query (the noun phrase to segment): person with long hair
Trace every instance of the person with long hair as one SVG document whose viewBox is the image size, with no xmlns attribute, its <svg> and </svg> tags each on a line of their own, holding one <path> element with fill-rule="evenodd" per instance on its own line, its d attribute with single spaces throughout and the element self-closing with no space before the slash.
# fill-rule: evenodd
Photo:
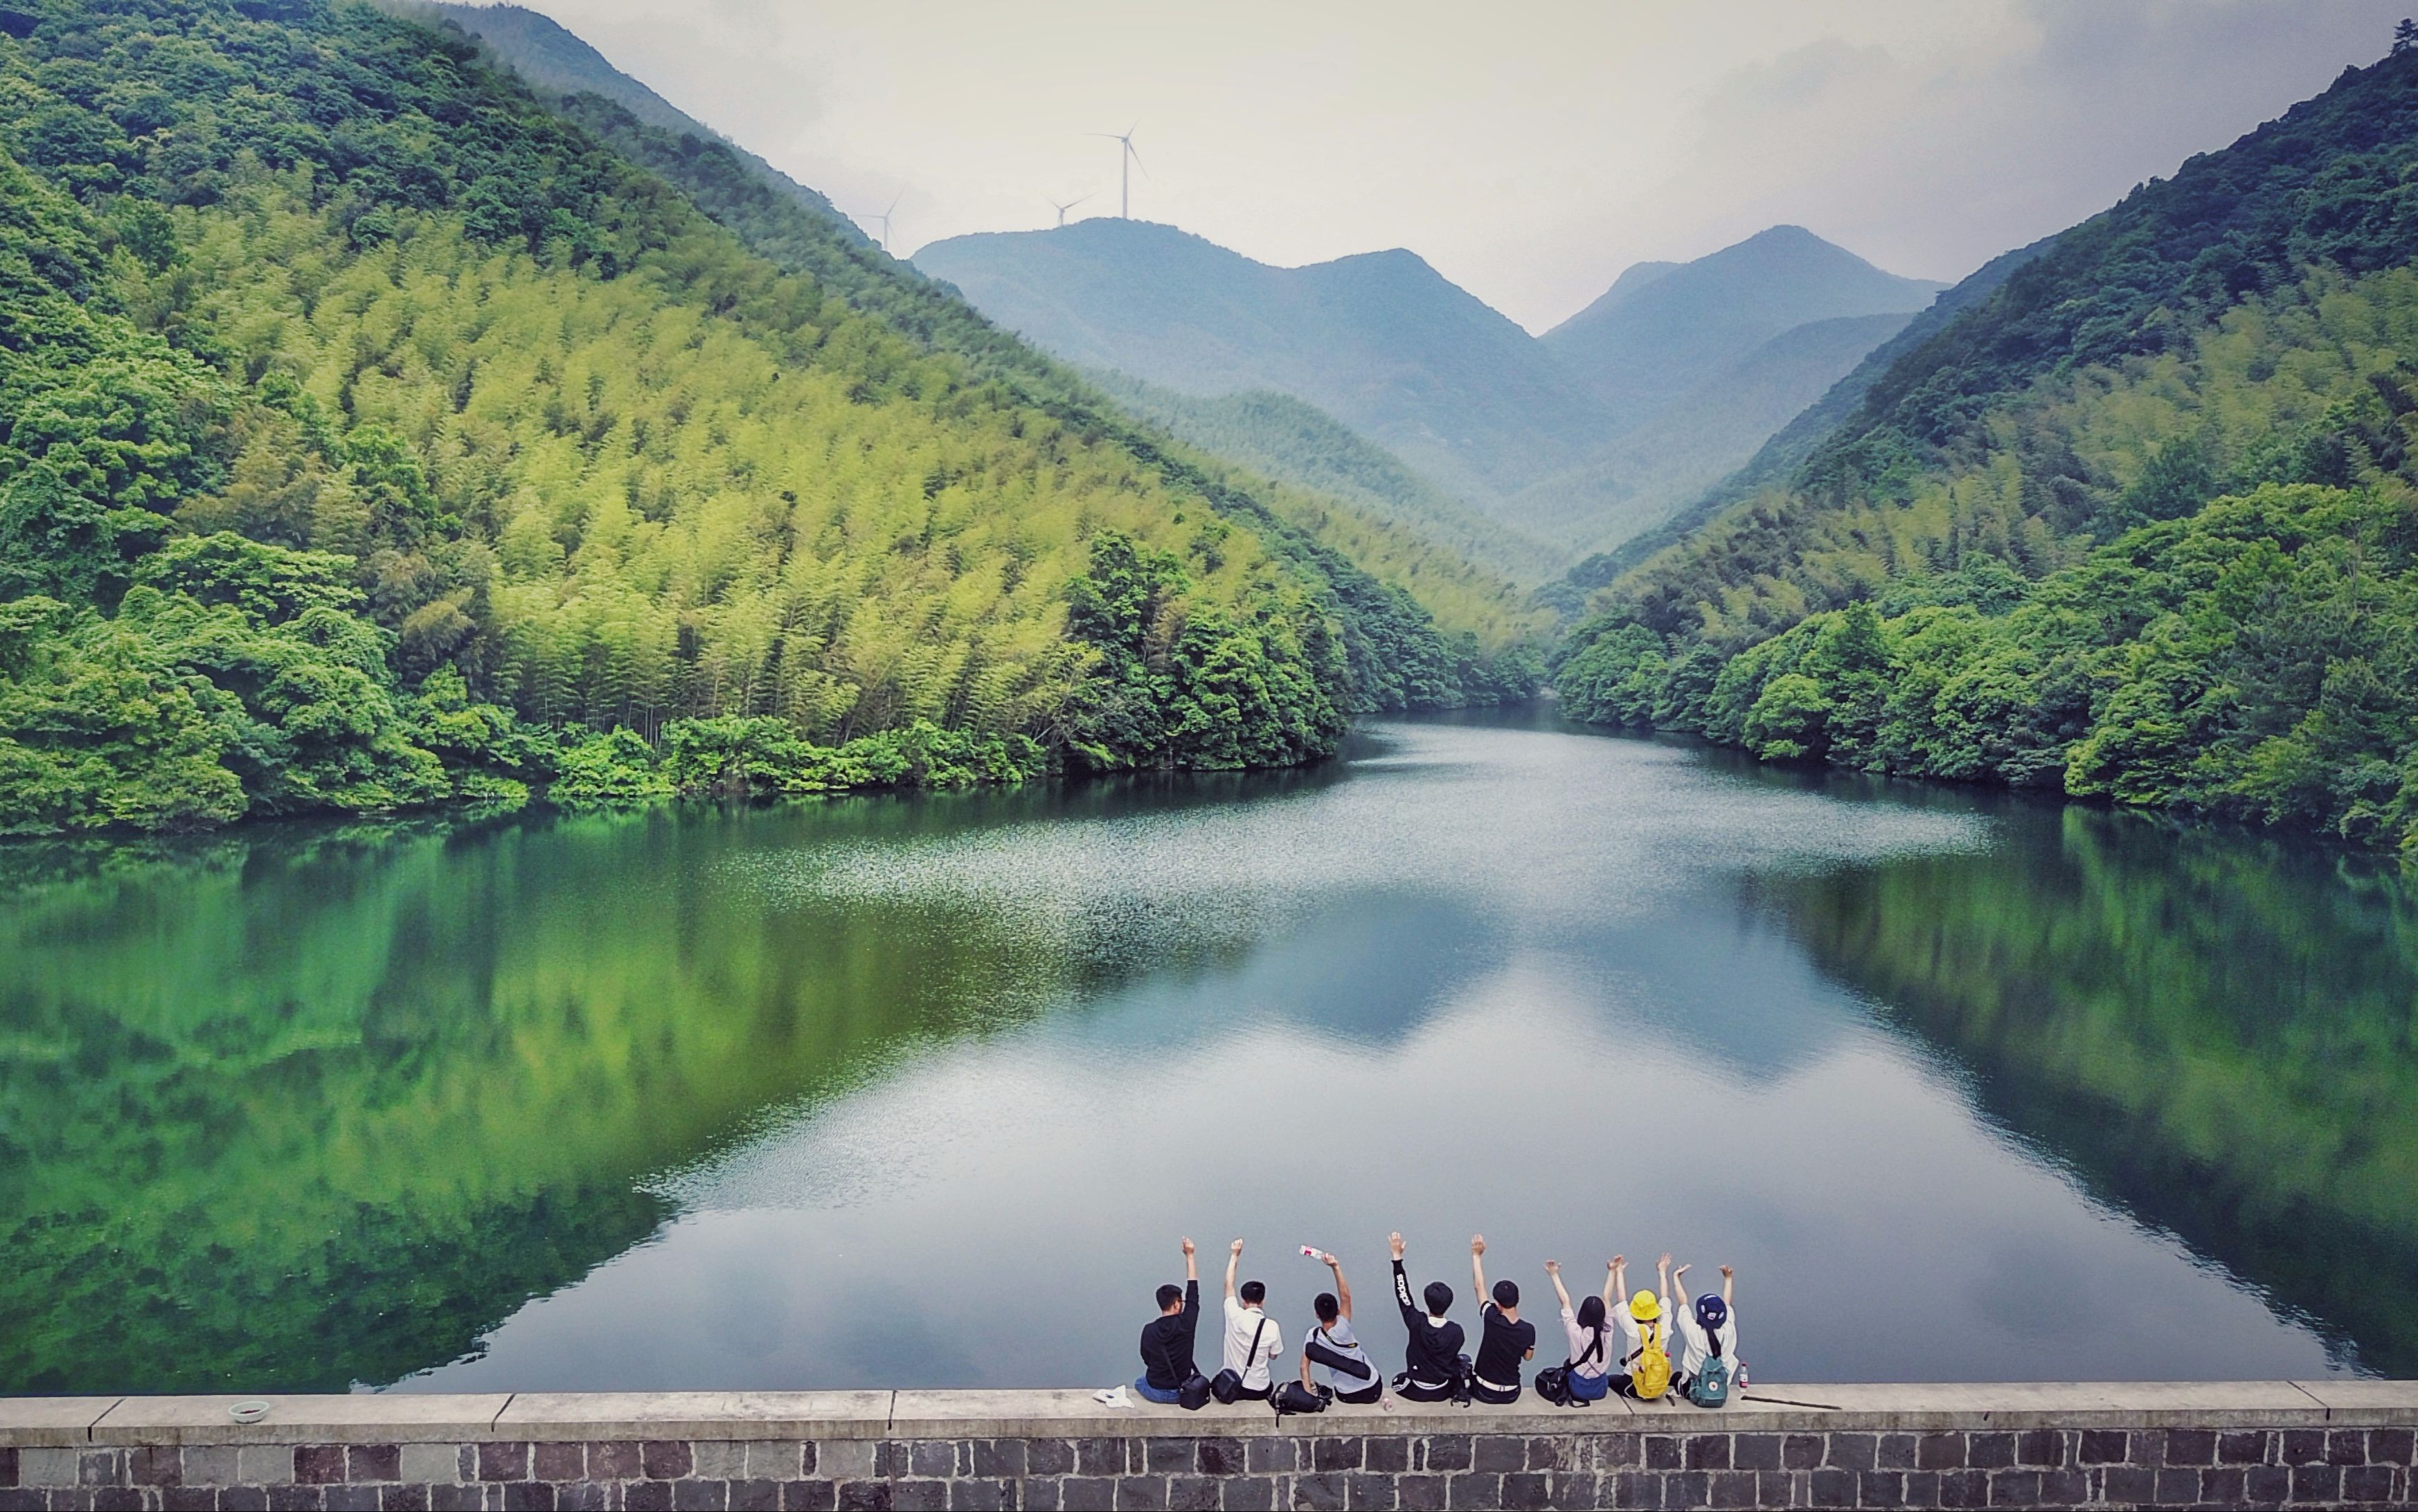
<svg viewBox="0 0 2418 1512">
<path fill-rule="evenodd" d="M 1574 1310 L 1556 1260 L 1549 1260 L 1544 1264 L 1560 1303 L 1560 1314 L 1569 1347 L 1566 1367 L 1568 1394 L 1573 1401 L 1597 1401 L 1610 1394 L 1615 1360 L 1609 1308 L 1616 1288 L 1616 1276 L 1622 1261 L 1617 1258 L 1608 1263 L 1602 1292 L 1586 1296 Z"/>
</svg>

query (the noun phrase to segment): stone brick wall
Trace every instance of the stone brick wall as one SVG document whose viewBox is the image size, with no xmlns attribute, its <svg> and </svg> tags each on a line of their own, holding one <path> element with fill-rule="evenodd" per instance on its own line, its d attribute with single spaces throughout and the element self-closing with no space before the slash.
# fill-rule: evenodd
<svg viewBox="0 0 2418 1512">
<path fill-rule="evenodd" d="M 0 1401 L 0 1435 L 25 1441 L 0 1446 L 0 1512 L 838 1512 L 843 1509 L 1378 1508 L 2203 1506 L 2410 1505 L 2418 1501 L 2418 1412 L 2311 1413 L 2312 1423 L 2244 1424 L 2242 1412 L 2210 1412 L 2211 1426 L 2046 1427 L 2036 1411 L 1969 1413 L 1992 1426 L 1944 1427 L 1956 1413 L 1929 1413 L 1927 1427 L 1888 1427 L 1923 1414 L 1690 1413 L 1623 1412 L 1360 1415 L 1301 1419 L 1209 1413 L 1197 1419 L 1072 1420 L 1063 1411 L 1022 1424 L 998 1401 L 961 1435 L 934 1436 L 888 1416 L 809 1423 L 754 1413 L 726 1425 L 682 1421 L 681 1436 L 644 1437 L 645 1421 L 601 1425 L 614 1436 L 587 1436 L 561 1423 L 518 1437 L 500 1411 L 458 1424 L 406 1422 L 380 1441 L 376 1423 L 277 1425 L 310 1442 L 199 1442 L 246 1431 L 208 1423 L 124 1431 L 173 1442 L 109 1443 L 106 1428 L 7 1433 L 8 1402 Z M 2400 1416 L 2411 1425 L 2339 1426 Z"/>
</svg>

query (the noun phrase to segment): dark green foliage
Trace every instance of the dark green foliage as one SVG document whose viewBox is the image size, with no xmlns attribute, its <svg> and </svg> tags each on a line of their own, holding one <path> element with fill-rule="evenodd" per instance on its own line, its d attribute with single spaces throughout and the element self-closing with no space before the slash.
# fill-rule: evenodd
<svg viewBox="0 0 2418 1512">
<path fill-rule="evenodd" d="M 1281 642 L 1282 624 L 1237 625 L 1217 611 L 1186 610 L 1182 565 L 1171 555 L 1150 551 L 1123 537 L 1102 536 L 1094 542 L 1091 571 L 1070 586 L 1069 634 L 1100 654 L 1069 707 L 1067 746 L 1072 756 L 1093 771 L 1142 767 L 1233 768 L 1296 764 L 1333 747 L 1345 723 L 1316 680 L 1297 670 L 1305 661 L 1298 649 Z"/>
<path fill-rule="evenodd" d="M 2418 503 L 2408 495 L 2272 484 L 2179 519 L 2141 527 L 2008 603 L 2016 579 L 2001 566 L 1970 565 L 1954 579 L 1903 584 L 1898 613 L 1886 619 L 1871 600 L 1822 614 L 1724 661 L 1709 685 L 1674 673 L 1707 651 L 1632 621 L 1596 627 L 1557 672 L 1563 702 L 1583 719 L 1695 730 L 1768 759 L 1813 760 L 1898 774 L 2058 787 L 2076 795 L 2316 828 L 2360 844 L 2395 844 L 2418 856 Z"/>
<path fill-rule="evenodd" d="M 1423 609 L 1248 497 L 1144 442 L 1108 457 L 1132 429 L 1057 370 L 788 195 L 778 200 L 723 145 L 673 144 L 690 189 L 773 251 L 753 257 L 679 192 L 495 73 L 471 44 L 350 4 L 51 0 L 0 41 L 0 830 L 199 826 L 244 816 L 522 798 L 544 784 L 566 804 L 638 802 L 674 791 L 763 794 L 1018 780 L 1053 768 L 1062 721 L 1049 690 L 1078 675 L 1083 644 L 1058 635 L 1059 587 L 1095 529 L 1180 533 L 1186 501 L 1223 518 L 1188 527 L 1199 583 L 1171 649 L 1187 702 L 1161 710 L 1170 733 L 1124 763 L 1296 763 L 1333 750 L 1342 710 L 1462 701 L 1505 681 L 1439 633 Z M 855 496 L 742 506 L 703 526 L 667 454 L 689 398 L 788 377 L 804 419 L 850 432 Z M 619 331 L 698 318 L 715 353 L 658 416 L 589 376 L 578 395 L 538 356 L 511 408 L 460 355 L 483 324 L 594 296 Z M 504 540 L 516 498 L 499 458 L 569 441 L 584 465 L 609 440 L 658 470 L 614 550 L 707 540 L 707 561 L 672 565 L 578 552 L 571 516 Z M 322 295 L 356 313 L 382 298 L 403 323 L 390 351 L 314 347 Z M 730 532 L 762 531 L 748 566 L 810 552 L 838 572 L 808 582 L 732 582 Z M 1021 540 L 989 528 L 969 490 L 996 483 L 1020 506 Z M 902 458 L 926 470 L 920 501 L 883 484 Z M 698 626 L 735 622 L 751 663 Z M 456 290 L 460 307 L 400 290 Z M 754 634 L 768 614 L 796 634 Z"/>
<path fill-rule="evenodd" d="M 840 219 L 802 202 L 725 141 L 655 128 L 602 95 L 582 92 L 558 102 L 566 117 L 693 197 L 698 206 L 772 263 L 810 276 L 929 350 L 956 358 L 1019 405 L 1030 405 L 1090 439 L 1116 446 L 1259 537 L 1271 552 L 1293 565 L 1320 607 L 1341 623 L 1349 684 L 1328 690 L 1354 714 L 1455 707 L 1532 695 L 1534 653 L 1515 647 L 1504 666 L 1447 644 L 1426 608 L 1277 511 L 1252 489 L 1137 423 L 1076 374 L 987 320 L 946 286 L 889 257 Z M 1463 662 L 1471 668 L 1465 683 L 1449 670 Z"/>
<path fill-rule="evenodd" d="M 1951 294 L 1964 312 L 1905 348 L 1789 485 L 1746 497 L 1686 542 L 1614 584 L 1560 655 L 1557 682 L 1581 717 L 1695 730 L 1766 756 L 2020 786 L 2316 829 L 2418 854 L 2418 470 L 2410 466 L 2418 375 L 2404 359 L 2418 313 L 2418 210 L 2405 170 L 2418 145 L 2418 58 L 2396 56 L 2360 71 L 2224 152 L 2202 157 L 2024 259 L 1981 298 Z"/>
</svg>

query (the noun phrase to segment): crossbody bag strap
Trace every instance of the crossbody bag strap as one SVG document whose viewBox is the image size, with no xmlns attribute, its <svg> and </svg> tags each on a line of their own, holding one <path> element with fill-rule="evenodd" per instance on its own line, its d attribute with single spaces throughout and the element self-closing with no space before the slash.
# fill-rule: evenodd
<svg viewBox="0 0 2418 1512">
<path fill-rule="evenodd" d="M 1247 1375 L 1256 1358 L 1258 1343 L 1263 1335 L 1267 1321 L 1263 1312 L 1256 1327 L 1240 1374 Z"/>
</svg>

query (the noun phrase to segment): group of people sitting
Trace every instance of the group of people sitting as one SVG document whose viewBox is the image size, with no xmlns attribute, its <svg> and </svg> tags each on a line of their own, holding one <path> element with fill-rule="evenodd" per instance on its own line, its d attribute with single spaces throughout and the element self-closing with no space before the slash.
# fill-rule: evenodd
<svg viewBox="0 0 2418 1512">
<path fill-rule="evenodd" d="M 1329 1268 L 1335 1288 L 1314 1297 L 1315 1323 L 1299 1355 L 1299 1382 L 1277 1385 L 1274 1366 L 1284 1351 L 1280 1328 L 1266 1312 L 1266 1286 L 1260 1280 L 1236 1281 L 1245 1241 L 1233 1240 L 1225 1275 L 1222 1368 L 1215 1379 L 1201 1376 L 1193 1358 L 1200 1298 L 1195 1245 L 1185 1238 L 1186 1283 L 1157 1288 L 1158 1314 L 1140 1334 L 1141 1374 L 1133 1388 L 1147 1400 L 1197 1410 L 1210 1400 L 1273 1399 L 1279 1411 L 1320 1411 L 1328 1401 L 1366 1405 L 1382 1403 L 1389 1384 L 1354 1330 L 1352 1293 L 1339 1257 L 1306 1245 L 1301 1253 Z M 1561 1405 L 1581 1406 L 1616 1393 L 1645 1401 L 1673 1395 L 1703 1407 L 1721 1407 L 1747 1380 L 1738 1358 L 1733 1269 L 1724 1264 L 1721 1292 L 1689 1296 L 1685 1263 L 1675 1269 L 1667 1253 L 1658 1261 L 1658 1287 L 1628 1296 L 1625 1257 L 1612 1257 L 1601 1291 L 1573 1305 L 1555 1260 L 1543 1262 L 1557 1298 L 1569 1352 L 1564 1365 L 1538 1371 L 1533 1384 L 1540 1397 Z M 1538 1327 L 1520 1317 L 1520 1288 L 1508 1278 L 1487 1282 L 1483 1236 L 1471 1238 L 1472 1275 L 1480 1306 L 1480 1340 L 1474 1359 L 1463 1352 L 1468 1336 L 1448 1315 L 1456 1299 L 1450 1285 L 1430 1281 L 1415 1301 L 1406 1272 L 1404 1240 L 1390 1234 L 1394 1295 L 1408 1333 L 1404 1369 L 1391 1378 L 1391 1391 L 1404 1401 L 1513 1404 L 1523 1392 L 1523 1366 L 1534 1357 Z M 1675 1362 L 1671 1331 L 1676 1323 L 1679 1345 Z"/>
</svg>

